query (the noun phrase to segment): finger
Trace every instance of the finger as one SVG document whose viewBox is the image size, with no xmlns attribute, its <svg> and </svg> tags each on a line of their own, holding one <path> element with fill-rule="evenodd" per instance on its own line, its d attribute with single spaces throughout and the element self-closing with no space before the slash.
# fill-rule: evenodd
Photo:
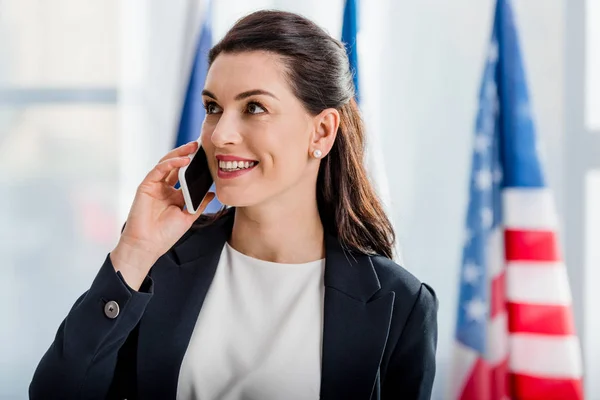
<svg viewBox="0 0 600 400">
<path fill-rule="evenodd" d="M 175 169 L 180 168 L 188 164 L 190 160 L 190 158 L 186 156 L 184 157 L 172 158 L 159 163 L 149 172 L 144 181 L 148 183 L 157 183 L 163 181 L 169 174 L 169 173 Z"/>
<path fill-rule="evenodd" d="M 198 141 L 193 141 L 172 150 L 163 157 L 159 162 L 159 163 L 164 161 L 168 159 L 180 157 L 189 155 L 193 153 L 197 150 L 198 146 Z"/>
<path fill-rule="evenodd" d="M 172 197 L 172 203 L 181 209 L 183 209 L 184 205 L 185 205 L 185 201 L 182 190 L 180 189 L 176 189 Z"/>
<path fill-rule="evenodd" d="M 167 185 L 172 187 L 173 186 L 178 182 L 179 178 L 179 172 L 180 168 L 175 168 L 177 169 L 172 170 L 169 174 L 165 180 L 165 182 Z"/>
</svg>

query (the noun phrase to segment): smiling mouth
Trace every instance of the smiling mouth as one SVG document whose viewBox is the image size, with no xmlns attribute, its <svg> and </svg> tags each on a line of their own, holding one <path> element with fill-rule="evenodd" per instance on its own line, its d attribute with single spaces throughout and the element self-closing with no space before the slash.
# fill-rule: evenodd
<svg viewBox="0 0 600 400">
<path fill-rule="evenodd" d="M 258 161 L 219 161 L 218 166 L 221 171 L 227 172 L 231 172 L 243 170 L 252 168 L 258 164 Z"/>
</svg>

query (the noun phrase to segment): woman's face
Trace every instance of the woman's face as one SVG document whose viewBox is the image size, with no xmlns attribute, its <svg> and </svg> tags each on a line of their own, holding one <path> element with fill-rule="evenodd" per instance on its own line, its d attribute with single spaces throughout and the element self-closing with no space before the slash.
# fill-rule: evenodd
<svg viewBox="0 0 600 400">
<path fill-rule="evenodd" d="M 215 179 L 217 195 L 222 203 L 233 206 L 253 206 L 275 198 L 293 198 L 304 190 L 314 194 L 319 161 L 310 157 L 312 150 L 319 148 L 324 155 L 329 151 L 331 138 L 324 141 L 318 136 L 323 127 L 322 115 L 312 116 L 304 108 L 302 104 L 294 95 L 284 76 L 285 69 L 278 56 L 270 53 L 256 51 L 233 54 L 222 53 L 217 57 L 208 71 L 203 98 L 207 113 L 202 130 L 202 144 L 207 156 L 210 170 Z"/>
</svg>

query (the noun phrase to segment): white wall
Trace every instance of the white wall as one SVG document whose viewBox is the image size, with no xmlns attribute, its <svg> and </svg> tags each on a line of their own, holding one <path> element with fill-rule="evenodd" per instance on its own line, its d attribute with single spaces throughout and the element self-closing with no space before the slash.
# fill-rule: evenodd
<svg viewBox="0 0 600 400">
<path fill-rule="evenodd" d="M 490 34 L 494 2 L 490 0 L 475 2 L 468 0 L 445 1 L 431 0 L 417 1 L 395 1 L 388 15 L 395 23 L 386 36 L 387 62 L 381 62 L 380 79 L 384 82 L 380 114 L 386 163 L 391 186 L 392 201 L 395 205 L 395 221 L 402 244 L 406 267 L 434 287 L 440 299 L 438 360 L 439 370 L 436 380 L 436 398 L 440 398 L 447 383 L 452 347 L 458 289 L 458 272 L 468 188 L 467 184 L 478 91 L 486 46 Z M 545 142 L 548 153 L 546 167 L 551 185 L 560 193 L 561 182 L 563 127 L 563 34 L 564 16 L 562 0 L 537 0 L 526 2 L 514 2 L 519 25 L 538 132 Z M 564 200 L 559 196 L 557 200 L 560 212 Z"/>
<path fill-rule="evenodd" d="M 441 398 L 447 383 L 448 368 L 451 356 L 458 287 L 458 272 L 467 196 L 467 184 L 478 91 L 486 48 L 491 29 L 494 1 L 455 0 L 451 2 L 440 0 L 384 0 L 377 2 L 363 0 L 361 28 L 361 75 L 364 98 L 363 110 L 370 129 L 379 132 L 390 189 L 393 218 L 397 229 L 406 268 L 434 287 L 440 299 L 439 324 L 439 365 L 434 398 Z M 547 170 L 551 185 L 560 194 L 563 186 L 563 74 L 564 0 L 532 0 L 527 2 L 515 2 L 538 131 L 545 141 L 548 154 Z M 149 36 L 125 37 L 123 41 L 135 49 L 135 40 L 152 41 L 144 44 L 145 60 L 168 60 L 170 64 L 162 76 L 150 76 L 142 85 L 162 79 L 162 90 L 152 97 L 154 107 L 144 106 L 140 115 L 124 113 L 128 131 L 123 131 L 124 143 L 132 150 L 135 141 L 147 137 L 154 138 L 152 142 L 144 141 L 145 158 L 128 160 L 137 167 L 123 169 L 128 185 L 142 178 L 142 173 L 168 148 L 178 107 L 171 102 L 181 88 L 168 87 L 167 82 L 178 82 L 169 75 L 182 70 L 173 56 L 165 58 L 161 51 L 177 56 L 166 39 L 153 31 L 169 32 L 170 28 L 182 35 L 181 27 L 176 26 L 181 13 L 155 2 L 145 2 L 147 10 L 143 13 L 131 10 L 124 13 L 125 22 L 141 25 L 142 32 L 150 32 Z M 322 1 L 270 0 L 216 1 L 214 13 L 215 40 L 220 38 L 236 19 L 253 10 L 263 7 L 277 7 L 301 13 L 312 18 L 332 34 L 340 37 L 342 0 Z M 123 51 L 122 68 L 130 69 L 136 53 Z M 152 120 L 145 120 L 142 113 L 160 109 L 162 102 L 167 106 L 162 116 L 152 115 Z M 557 204 L 562 215 L 563 198 L 558 195 Z M 142 7 L 140 0 L 124 1 Z M 134 35 L 136 31 L 131 27 L 123 34 Z M 123 204 L 128 204 L 129 193 L 125 193 Z"/>
</svg>

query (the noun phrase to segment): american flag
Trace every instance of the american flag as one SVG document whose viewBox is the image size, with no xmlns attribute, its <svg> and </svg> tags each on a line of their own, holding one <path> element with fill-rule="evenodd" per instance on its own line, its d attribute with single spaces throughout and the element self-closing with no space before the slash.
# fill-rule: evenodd
<svg viewBox="0 0 600 400">
<path fill-rule="evenodd" d="M 480 95 L 480 104 L 476 123 L 467 220 L 467 233 L 463 252 L 460 291 L 455 338 L 455 355 L 449 394 L 451 399 L 480 400 L 526 399 L 531 400 L 567 400 L 583 398 L 581 353 L 571 310 L 571 298 L 566 269 L 560 255 L 557 228 L 557 215 L 551 193 L 545 183 L 538 154 L 538 144 L 532 119 L 524 69 L 510 0 L 498 0 Z"/>
</svg>

